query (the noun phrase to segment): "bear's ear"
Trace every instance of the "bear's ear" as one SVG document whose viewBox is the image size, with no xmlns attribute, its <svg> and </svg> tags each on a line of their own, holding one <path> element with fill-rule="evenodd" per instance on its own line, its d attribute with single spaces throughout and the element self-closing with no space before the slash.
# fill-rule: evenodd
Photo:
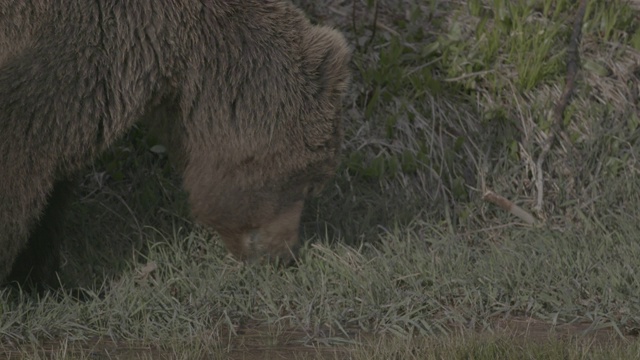
<svg viewBox="0 0 640 360">
<path fill-rule="evenodd" d="M 321 26 L 316 26 L 306 34 L 306 49 L 304 58 L 306 63 L 306 67 L 318 82 L 317 94 L 321 96 L 327 96 L 330 98 L 336 95 L 341 96 L 345 93 L 350 81 L 349 63 L 351 59 L 351 51 L 343 35 L 337 31 L 327 27 Z"/>
<path fill-rule="evenodd" d="M 303 64 L 313 86 L 312 96 L 316 105 L 315 113 L 324 117 L 324 121 L 320 119 L 316 119 L 305 125 L 305 142 L 311 149 L 318 149 L 327 146 L 328 142 L 339 141 L 336 137 L 341 133 L 339 121 L 335 110 L 340 107 L 342 99 L 346 92 L 350 82 L 350 74 L 349 63 L 351 59 L 351 51 L 343 35 L 337 31 L 327 27 L 315 26 L 305 36 Z"/>
</svg>

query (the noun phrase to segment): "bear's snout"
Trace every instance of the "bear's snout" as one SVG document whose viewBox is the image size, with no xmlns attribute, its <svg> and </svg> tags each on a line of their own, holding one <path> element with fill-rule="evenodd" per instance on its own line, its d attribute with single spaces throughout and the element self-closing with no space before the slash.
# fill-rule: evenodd
<svg viewBox="0 0 640 360">
<path fill-rule="evenodd" d="M 237 258 L 249 262 L 256 262 L 277 259 L 286 263 L 293 259 L 299 244 L 299 238 L 300 220 L 304 201 L 298 201 L 278 213 L 273 217 L 266 220 L 260 224 L 255 228 L 234 230 L 232 229 L 218 230 L 228 250 Z"/>
</svg>

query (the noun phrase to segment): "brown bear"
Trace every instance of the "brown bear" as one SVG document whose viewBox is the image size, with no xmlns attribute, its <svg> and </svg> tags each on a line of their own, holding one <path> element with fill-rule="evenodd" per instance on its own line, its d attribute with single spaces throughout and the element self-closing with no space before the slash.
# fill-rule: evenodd
<svg viewBox="0 0 640 360">
<path fill-rule="evenodd" d="M 306 197 L 334 175 L 342 135 L 339 111 L 349 80 L 350 51 L 342 34 L 329 28 L 311 24 L 301 11 L 286 0 L 236 0 L 128 1 L 106 0 L 24 1 L 0 0 L 0 284 L 12 281 L 51 282 L 58 265 L 58 219 L 68 198 L 69 178 L 118 139 L 137 122 L 143 120 L 170 136 L 181 161 L 179 166 L 195 220 L 218 231 L 230 252 L 242 260 L 291 256 L 291 249 L 297 245 L 301 211 Z"/>
</svg>

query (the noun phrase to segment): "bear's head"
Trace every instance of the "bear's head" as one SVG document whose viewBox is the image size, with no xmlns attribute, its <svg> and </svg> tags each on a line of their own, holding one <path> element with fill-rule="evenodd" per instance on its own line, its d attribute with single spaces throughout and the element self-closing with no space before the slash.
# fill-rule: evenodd
<svg viewBox="0 0 640 360">
<path fill-rule="evenodd" d="M 279 258 L 285 260 L 292 258 L 299 241 L 300 220 L 304 202 L 307 197 L 320 191 L 323 186 L 335 173 L 342 139 L 341 105 L 350 80 L 349 66 L 351 52 L 341 33 L 326 27 L 310 25 L 306 32 L 297 35 L 300 43 L 281 60 L 272 55 L 269 71 L 252 74 L 253 87 L 240 93 L 227 113 L 233 114 L 233 126 L 223 129 L 224 136 L 217 136 L 210 146 L 217 161 L 211 161 L 211 157 L 194 158 L 186 165 L 185 186 L 188 191 L 193 214 L 198 221 L 218 231 L 229 251 L 239 259 L 253 261 L 265 258 Z M 231 84 L 243 81 L 231 80 Z"/>
</svg>

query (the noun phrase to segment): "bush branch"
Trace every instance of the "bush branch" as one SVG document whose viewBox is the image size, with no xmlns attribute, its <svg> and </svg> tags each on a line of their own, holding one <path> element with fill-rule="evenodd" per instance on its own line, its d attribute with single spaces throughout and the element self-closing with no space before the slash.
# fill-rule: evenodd
<svg viewBox="0 0 640 360">
<path fill-rule="evenodd" d="M 542 150 L 536 162 L 536 177 L 535 181 L 537 192 L 537 200 L 534 208 L 538 214 L 542 214 L 543 207 L 544 185 L 544 181 L 543 164 L 552 146 L 563 126 L 563 119 L 565 110 L 568 105 L 575 90 L 576 82 L 580 59 L 579 56 L 579 46 L 581 38 L 581 31 L 586 10 L 587 0 L 581 0 L 574 20 L 572 32 L 568 47 L 567 56 L 567 74 L 564 89 L 562 94 L 553 110 L 552 117 L 552 130 L 543 145 Z"/>
</svg>

